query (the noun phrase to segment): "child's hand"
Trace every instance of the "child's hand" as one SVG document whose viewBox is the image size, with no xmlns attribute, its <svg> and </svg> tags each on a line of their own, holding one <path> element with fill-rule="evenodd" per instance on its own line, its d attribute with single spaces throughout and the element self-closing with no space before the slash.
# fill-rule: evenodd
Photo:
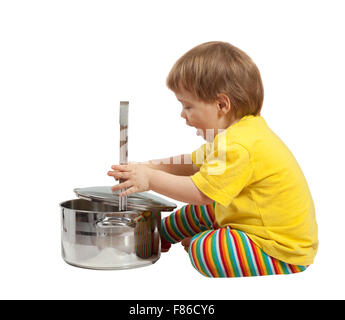
<svg viewBox="0 0 345 320">
<path fill-rule="evenodd" d="M 112 187 L 112 190 L 115 191 L 116 190 L 127 189 L 126 191 L 120 194 L 120 196 L 127 196 L 130 194 L 137 192 L 150 191 L 150 178 L 152 170 L 155 170 L 144 165 L 138 164 L 129 164 L 127 165 L 114 165 L 110 167 L 114 170 L 112 171 L 108 171 L 108 176 L 113 176 L 116 181 L 120 179 L 126 181 Z"/>
</svg>

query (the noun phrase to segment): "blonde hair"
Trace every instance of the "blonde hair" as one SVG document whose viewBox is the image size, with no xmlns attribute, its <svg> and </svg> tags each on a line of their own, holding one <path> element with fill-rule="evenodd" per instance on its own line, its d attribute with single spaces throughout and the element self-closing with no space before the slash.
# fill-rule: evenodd
<svg viewBox="0 0 345 320">
<path fill-rule="evenodd" d="M 246 115 L 259 115 L 262 107 L 264 92 L 260 73 L 256 65 L 246 53 L 229 43 L 225 42 L 214 41 L 204 43 L 195 47 L 190 50 L 177 60 L 168 75 L 166 83 L 169 89 L 177 93 L 181 88 L 190 92 L 197 98 L 205 102 L 214 102 L 219 94 L 224 93 L 230 98 L 232 116 L 238 119 Z"/>
</svg>

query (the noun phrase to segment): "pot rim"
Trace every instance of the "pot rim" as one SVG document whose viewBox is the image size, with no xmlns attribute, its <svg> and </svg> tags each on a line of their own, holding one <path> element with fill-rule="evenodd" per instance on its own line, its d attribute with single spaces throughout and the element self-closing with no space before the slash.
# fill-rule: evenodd
<svg viewBox="0 0 345 320">
<path fill-rule="evenodd" d="M 81 212 L 88 213 L 92 212 L 95 213 L 109 214 L 116 213 L 121 213 L 125 214 L 132 213 L 140 214 L 143 210 L 126 210 L 124 211 L 116 210 L 116 207 L 109 204 L 106 204 L 106 205 L 110 207 L 114 207 L 114 210 L 112 211 L 100 211 L 96 209 L 94 210 L 77 209 L 69 208 L 63 206 L 65 203 L 77 200 L 78 201 L 87 201 L 91 203 L 96 201 L 78 198 L 74 198 L 74 199 L 67 200 L 59 203 L 59 206 L 64 209 Z M 103 204 L 105 203 L 102 202 L 98 202 Z"/>
</svg>

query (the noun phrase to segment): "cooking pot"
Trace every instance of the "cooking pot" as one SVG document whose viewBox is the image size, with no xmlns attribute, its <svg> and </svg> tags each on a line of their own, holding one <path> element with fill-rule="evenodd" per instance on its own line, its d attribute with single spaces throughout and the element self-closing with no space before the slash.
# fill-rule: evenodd
<svg viewBox="0 0 345 320">
<path fill-rule="evenodd" d="M 161 250 L 160 237 L 160 231 L 161 211 L 173 211 L 177 205 L 148 192 L 135 193 L 127 196 L 127 210 L 119 211 L 119 191 L 113 192 L 109 186 L 82 188 L 73 189 L 79 198 L 60 203 L 62 228 L 61 239 L 63 259 L 69 264 L 79 267 L 94 269 L 123 269 L 139 267 L 150 265 L 159 259 Z"/>
</svg>

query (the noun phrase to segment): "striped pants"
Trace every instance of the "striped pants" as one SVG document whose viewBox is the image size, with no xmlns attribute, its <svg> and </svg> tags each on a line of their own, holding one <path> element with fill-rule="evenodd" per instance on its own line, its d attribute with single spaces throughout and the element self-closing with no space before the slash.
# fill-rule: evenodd
<svg viewBox="0 0 345 320">
<path fill-rule="evenodd" d="M 193 237 L 190 244 L 188 252 L 193 267 L 206 277 L 239 277 L 269 275 L 280 274 L 289 274 L 303 271 L 308 267 L 288 264 L 267 255 L 256 245 L 249 238 L 244 232 L 233 229 L 228 226 L 220 228 L 216 225 L 214 211 L 215 203 L 201 206 L 193 205 L 186 205 L 177 210 L 167 217 L 162 219 L 161 230 L 162 241 L 166 241 L 170 243 L 176 243 L 188 237 Z"/>
</svg>

